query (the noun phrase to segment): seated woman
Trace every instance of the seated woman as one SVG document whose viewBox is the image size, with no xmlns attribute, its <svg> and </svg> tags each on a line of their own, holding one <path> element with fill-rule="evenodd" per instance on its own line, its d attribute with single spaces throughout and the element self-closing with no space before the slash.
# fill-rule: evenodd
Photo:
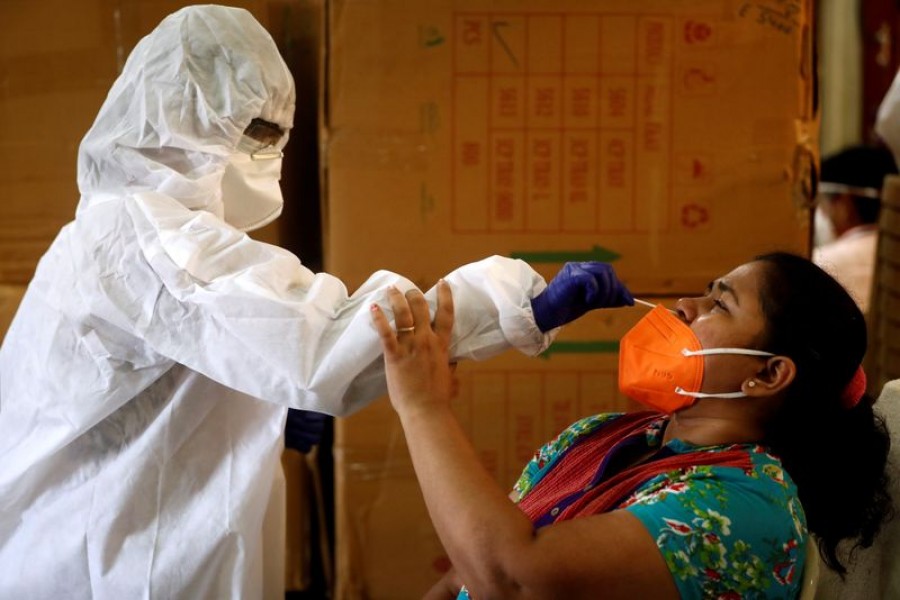
<svg viewBox="0 0 900 600">
<path fill-rule="evenodd" d="M 836 544 L 847 538 L 869 546 L 889 511 L 885 465 L 889 443 L 885 426 L 873 412 L 860 365 L 866 346 L 866 330 L 860 309 L 838 283 L 806 259 L 781 253 L 759 257 L 711 283 L 704 297 L 678 300 L 675 312 L 656 306 L 621 341 L 619 378 L 622 391 L 653 411 L 588 417 L 571 426 L 536 454 L 514 489 L 512 503 L 484 469 L 450 408 L 455 383 L 446 352 L 453 323 L 452 292 L 442 281 L 433 327 L 421 292 L 390 292 L 396 332 L 378 306 L 372 307 L 374 321 L 383 342 L 390 398 L 401 422 L 431 518 L 455 569 L 430 591 L 428 598 L 598 598 L 795 598 L 799 592 L 808 530 L 815 534 L 824 563 L 840 573 L 846 570 Z"/>
</svg>

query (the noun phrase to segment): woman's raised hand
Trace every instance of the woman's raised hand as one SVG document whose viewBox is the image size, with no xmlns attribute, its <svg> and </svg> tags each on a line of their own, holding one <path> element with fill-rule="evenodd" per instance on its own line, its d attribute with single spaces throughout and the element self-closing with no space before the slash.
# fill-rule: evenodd
<svg viewBox="0 0 900 600">
<path fill-rule="evenodd" d="M 402 416 L 415 411 L 449 407 L 449 403 L 456 391 L 456 382 L 453 368 L 450 364 L 448 350 L 454 319 L 453 301 L 449 285 L 441 279 L 437 286 L 437 305 L 433 326 L 431 322 L 429 307 L 421 291 L 414 289 L 403 294 L 392 286 L 388 291 L 388 298 L 394 313 L 396 330 L 391 326 L 382 310 L 376 304 L 371 307 L 374 324 L 382 342 L 389 396 L 396 411 Z"/>
</svg>

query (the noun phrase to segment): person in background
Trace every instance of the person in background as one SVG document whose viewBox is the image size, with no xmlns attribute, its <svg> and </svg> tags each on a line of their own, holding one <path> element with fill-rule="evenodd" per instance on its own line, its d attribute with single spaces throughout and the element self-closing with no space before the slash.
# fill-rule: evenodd
<svg viewBox="0 0 900 600">
<path fill-rule="evenodd" d="M 246 233 L 273 221 L 281 212 L 280 161 L 293 119 L 294 82 L 270 35 L 246 10 L 216 6 L 190 6 L 169 16 L 135 47 L 78 150 L 78 184 L 81 195 L 74 221 L 64 226 L 40 262 L 0 350 L 0 598 L 283 598 L 284 500 L 279 487 L 285 428 L 291 447 L 308 448 L 319 439 L 322 414 L 348 415 L 385 392 L 381 345 L 369 317 L 368 304 L 385 301 L 388 285 L 409 291 L 414 284 L 399 275 L 380 270 L 351 295 L 335 276 L 308 271 L 291 252 L 251 239 Z M 607 266 L 589 263 L 569 266 L 548 284 L 523 261 L 493 257 L 461 267 L 446 277 L 458 290 L 451 359 L 483 359 L 513 347 L 533 356 L 548 346 L 558 326 L 594 307 L 632 302 L 624 287 L 612 285 Z"/>
<path fill-rule="evenodd" d="M 815 213 L 815 228 L 813 260 L 836 278 L 858 303 L 864 314 L 868 312 L 877 247 L 881 188 L 885 176 L 898 173 L 889 149 L 877 146 L 853 146 L 822 160 Z"/>
<path fill-rule="evenodd" d="M 817 600 L 870 600 L 874 598 L 889 600 L 900 598 L 900 518 L 894 518 L 880 533 L 871 547 L 863 550 L 848 545 L 842 549 L 846 555 L 852 550 L 853 561 L 846 575 L 839 576 L 831 570 L 823 570 L 816 595 Z M 890 430 L 892 442 L 889 458 L 889 466 L 892 482 L 890 489 L 894 514 L 900 515 L 900 448 L 900 379 L 885 383 L 875 407 L 884 419 Z M 875 130 L 881 140 L 891 150 L 895 165 L 900 163 L 900 72 L 895 77 L 879 108 L 875 125 Z"/>
<path fill-rule="evenodd" d="M 657 305 L 620 342 L 619 388 L 650 411 L 587 416 L 537 451 L 508 498 L 483 467 L 450 407 L 455 384 L 446 357 L 453 324 L 453 284 L 439 284 L 439 304 L 432 328 L 428 306 L 419 291 L 390 292 L 396 331 L 377 304 L 371 308 L 382 341 L 390 399 L 400 419 L 431 519 L 454 567 L 428 594 L 427 598 L 598 598 L 796 598 L 800 590 L 807 544 L 816 542 L 826 565 L 843 574 L 848 560 L 837 544 L 869 546 L 891 511 L 886 464 L 890 441 L 883 419 L 874 413 L 861 364 L 867 346 L 863 313 L 839 283 L 804 257 L 779 253 L 757 257 L 711 283 L 704 296 L 678 300 L 673 311 Z"/>
</svg>

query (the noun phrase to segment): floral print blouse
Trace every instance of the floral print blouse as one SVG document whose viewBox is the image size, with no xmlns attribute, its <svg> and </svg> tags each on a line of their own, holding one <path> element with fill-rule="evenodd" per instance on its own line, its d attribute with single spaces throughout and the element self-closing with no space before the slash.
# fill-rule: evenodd
<svg viewBox="0 0 900 600">
<path fill-rule="evenodd" d="M 662 415 L 639 434 L 647 449 L 658 449 L 668 453 L 707 452 L 741 449 L 748 453 L 751 467 L 747 470 L 728 466 L 695 466 L 668 472 L 649 479 L 618 506 L 636 516 L 654 539 L 666 562 L 682 598 L 729 600 L 745 599 L 796 598 L 799 592 L 808 535 L 804 515 L 795 486 L 778 459 L 761 446 L 753 444 L 700 447 L 676 439 L 662 445 L 662 435 L 668 420 Z M 619 417 L 621 412 L 592 416 L 576 422 L 539 450 L 525 468 L 514 488 L 520 500 L 551 471 L 565 451 L 585 436 L 601 432 L 604 425 Z M 457 599 L 469 599 L 467 591 L 463 587 Z"/>
</svg>

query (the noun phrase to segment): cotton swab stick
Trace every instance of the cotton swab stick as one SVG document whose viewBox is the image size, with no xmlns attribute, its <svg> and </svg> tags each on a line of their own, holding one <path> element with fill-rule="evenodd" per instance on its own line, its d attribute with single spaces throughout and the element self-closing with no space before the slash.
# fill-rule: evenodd
<svg viewBox="0 0 900 600">
<path fill-rule="evenodd" d="M 639 304 L 651 308 L 656 308 L 658 305 L 648 301 L 636 298 L 634 298 L 635 304 Z M 676 311 L 668 308 L 665 309 L 674 314 L 677 314 Z"/>
<path fill-rule="evenodd" d="M 648 301 L 643 300 L 636 298 L 635 297 L 634 301 L 637 305 L 638 304 L 649 307 L 650 308 L 655 308 L 657 305 Z"/>
</svg>

